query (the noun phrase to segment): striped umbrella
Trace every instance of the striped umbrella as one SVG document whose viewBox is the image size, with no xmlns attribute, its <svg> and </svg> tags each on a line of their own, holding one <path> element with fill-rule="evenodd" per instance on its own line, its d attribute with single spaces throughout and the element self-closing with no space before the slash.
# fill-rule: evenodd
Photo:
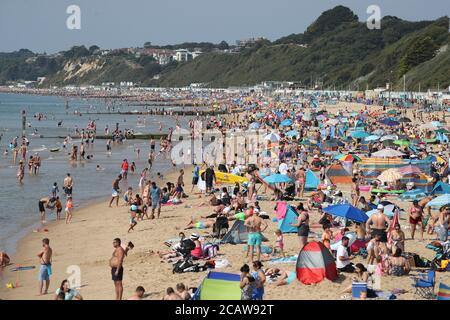
<svg viewBox="0 0 450 320">
<path fill-rule="evenodd" d="M 352 161 L 356 160 L 357 161 L 361 161 L 361 158 L 356 155 L 352 154 L 339 154 L 334 158 L 340 161 Z"/>
</svg>

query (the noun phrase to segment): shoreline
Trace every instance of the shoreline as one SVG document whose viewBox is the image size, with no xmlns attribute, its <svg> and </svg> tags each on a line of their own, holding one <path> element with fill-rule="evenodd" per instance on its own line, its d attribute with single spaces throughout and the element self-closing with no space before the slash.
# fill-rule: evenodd
<svg viewBox="0 0 450 320">
<path fill-rule="evenodd" d="M 24 233 L 16 243 L 14 253 L 10 254 L 11 264 L 0 271 L 0 299 L 4 299 L 17 290 L 22 291 L 31 282 L 37 282 L 36 273 L 38 269 L 37 259 L 33 253 L 38 251 L 40 247 L 39 243 L 44 238 L 49 238 L 51 246 L 60 241 L 65 234 L 65 229 L 67 228 L 79 231 L 78 227 L 79 223 L 86 224 L 85 228 L 89 229 L 91 227 L 89 221 L 93 222 L 92 213 L 97 212 L 107 213 L 112 210 L 111 214 L 122 213 L 122 217 L 128 220 L 128 213 L 127 207 L 123 205 L 122 194 L 119 199 L 119 207 L 108 208 L 108 203 L 111 197 L 107 196 L 90 200 L 76 208 L 75 207 L 72 223 L 67 226 L 63 220 L 54 220 L 47 222 L 44 227 L 38 222 L 32 225 Z M 28 271 L 20 271 L 19 287 L 5 292 L 5 287 L 6 283 L 11 282 L 15 285 L 17 274 L 9 270 L 18 266 L 33 266 L 34 264 L 35 268 Z M 162 187 L 167 182 L 176 180 L 178 170 L 168 169 L 163 172 L 164 180 L 159 180 L 158 185 Z M 58 257 L 63 256 L 66 250 L 59 250 L 54 247 L 54 265 L 58 265 Z M 49 230 L 47 232 L 34 232 L 36 224 Z M 51 294 L 59 284 L 55 284 L 55 277 L 53 277 L 49 291 Z M 54 273 L 69 276 L 65 271 L 72 265 L 67 265 L 65 270 L 59 270 Z M 11 299 L 31 299 L 22 297 L 16 297 Z M 43 298 L 48 299 L 50 295 L 40 296 Z M 188 171 L 192 168 L 187 166 L 184 170 Z M 133 189 L 137 191 L 137 186 L 133 185 Z M 164 212 L 163 208 L 161 215 L 163 218 Z M 123 230 L 127 227 L 125 221 Z M 55 214 L 52 212 L 47 212 L 47 214 Z M 149 220 L 143 220 L 144 224 Z M 140 220 L 137 225 L 142 224 Z M 111 240 L 117 236 L 112 236 Z M 40 297 L 36 296 L 33 299 Z M 33 288 L 37 286 L 32 285 Z"/>
</svg>

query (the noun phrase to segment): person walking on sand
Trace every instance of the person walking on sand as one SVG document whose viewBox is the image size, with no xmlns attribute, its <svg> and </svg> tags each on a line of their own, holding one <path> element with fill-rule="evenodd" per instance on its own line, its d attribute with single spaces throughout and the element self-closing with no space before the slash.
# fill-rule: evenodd
<svg viewBox="0 0 450 320">
<path fill-rule="evenodd" d="M 119 201 L 120 189 L 119 184 L 122 179 L 122 175 L 120 175 L 113 181 L 112 186 L 112 197 L 109 204 L 109 207 L 112 207 L 112 204 L 115 199 L 117 208 L 119 205 Z"/>
<path fill-rule="evenodd" d="M 192 173 L 192 183 L 191 194 L 193 191 L 195 186 L 197 186 L 199 180 L 200 172 L 199 174 L 200 168 L 197 164 L 194 164 L 194 167 Z"/>
<path fill-rule="evenodd" d="M 111 273 L 115 288 L 115 300 L 122 300 L 123 290 L 123 286 L 122 282 L 123 278 L 123 263 L 125 256 L 125 251 L 121 245 L 121 241 L 118 237 L 113 240 L 113 244 L 114 250 L 112 256 L 110 260 Z"/>
<path fill-rule="evenodd" d="M 155 210 L 157 210 L 157 218 L 159 219 L 161 211 L 161 204 L 162 194 L 161 189 L 157 186 L 155 182 L 150 183 L 152 186 L 150 194 L 151 194 L 151 202 L 152 208 L 151 219 L 155 219 Z"/>
<path fill-rule="evenodd" d="M 244 225 L 248 228 L 248 249 L 250 253 L 250 262 L 252 263 L 254 260 L 254 250 L 255 248 L 257 259 L 255 260 L 260 260 L 261 251 L 262 237 L 262 233 L 267 229 L 268 225 L 263 219 L 259 217 L 259 211 L 254 211 L 254 213 L 244 221 Z"/>
<path fill-rule="evenodd" d="M 44 295 L 48 293 L 50 282 L 50 277 L 52 273 L 51 263 L 52 259 L 52 250 L 49 244 L 49 239 L 45 237 L 42 241 L 42 250 L 38 254 L 39 261 L 40 265 L 39 274 L 39 295 Z M 45 281 L 45 289 L 43 292 L 44 286 Z"/>
<path fill-rule="evenodd" d="M 306 244 L 308 239 L 308 238 L 310 230 L 309 223 L 309 213 L 305 210 L 301 211 L 298 217 L 297 223 L 291 223 L 290 225 L 298 228 L 298 232 L 297 230 L 299 240 L 300 248 L 301 251 Z M 303 204 L 302 204 L 297 207 L 302 208 L 303 208 Z"/>
<path fill-rule="evenodd" d="M 68 224 L 71 222 L 72 217 L 73 213 L 73 209 L 74 205 L 73 204 L 72 197 L 68 197 L 66 202 L 65 211 L 65 223 Z"/>
</svg>

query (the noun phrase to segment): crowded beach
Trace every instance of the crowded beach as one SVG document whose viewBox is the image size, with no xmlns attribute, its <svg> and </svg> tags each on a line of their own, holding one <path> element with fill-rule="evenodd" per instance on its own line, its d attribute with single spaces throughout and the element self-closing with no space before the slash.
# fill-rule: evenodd
<svg viewBox="0 0 450 320">
<path fill-rule="evenodd" d="M 248 94 L 244 96 L 226 97 L 219 101 L 230 109 L 241 108 L 242 112 L 224 115 L 193 117 L 186 128 L 175 127 L 159 140 L 149 139 L 142 150 L 136 150 L 136 159 L 125 159 L 117 164 L 117 175 L 111 177 L 111 193 L 106 199 L 85 207 L 77 207 L 77 177 L 65 171 L 47 194 L 36 195 L 36 219 L 42 227 L 21 240 L 16 254 L 0 253 L 4 285 L 0 290 L 1 299 L 79 300 L 83 299 L 176 300 L 374 299 L 381 300 L 435 299 L 449 296 L 450 277 L 448 229 L 450 221 L 449 140 L 448 111 L 445 105 L 433 112 L 413 100 L 408 107 L 396 101 L 379 101 L 349 98 L 328 103 L 313 96 L 294 97 Z M 29 142 L 25 137 L 11 140 L 9 159 L 17 168 L 17 183 L 27 183 L 27 175 L 39 175 L 39 167 L 47 165 L 39 156 L 26 153 Z M 74 144 L 67 136 L 68 162 L 96 161 L 89 157 L 87 145 L 97 143 L 95 123 L 89 122 L 85 129 L 72 133 L 83 142 Z M 104 128 L 109 138 L 104 152 L 111 152 L 119 144 L 128 143 L 122 131 Z M 167 172 L 151 172 L 156 158 L 172 164 Z M 140 156 L 148 156 L 147 165 L 139 167 L 136 160 Z M 200 156 L 195 149 L 195 139 L 201 140 Z M 185 148 L 176 148 L 188 140 Z"/>
</svg>

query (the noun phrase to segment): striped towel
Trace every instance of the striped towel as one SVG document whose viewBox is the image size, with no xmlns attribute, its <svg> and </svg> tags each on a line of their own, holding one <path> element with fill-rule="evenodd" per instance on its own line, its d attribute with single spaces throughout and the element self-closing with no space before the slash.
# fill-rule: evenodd
<svg viewBox="0 0 450 320">
<path fill-rule="evenodd" d="M 437 300 L 450 300 L 450 287 L 442 283 L 440 283 L 438 292 L 437 296 Z"/>
</svg>

